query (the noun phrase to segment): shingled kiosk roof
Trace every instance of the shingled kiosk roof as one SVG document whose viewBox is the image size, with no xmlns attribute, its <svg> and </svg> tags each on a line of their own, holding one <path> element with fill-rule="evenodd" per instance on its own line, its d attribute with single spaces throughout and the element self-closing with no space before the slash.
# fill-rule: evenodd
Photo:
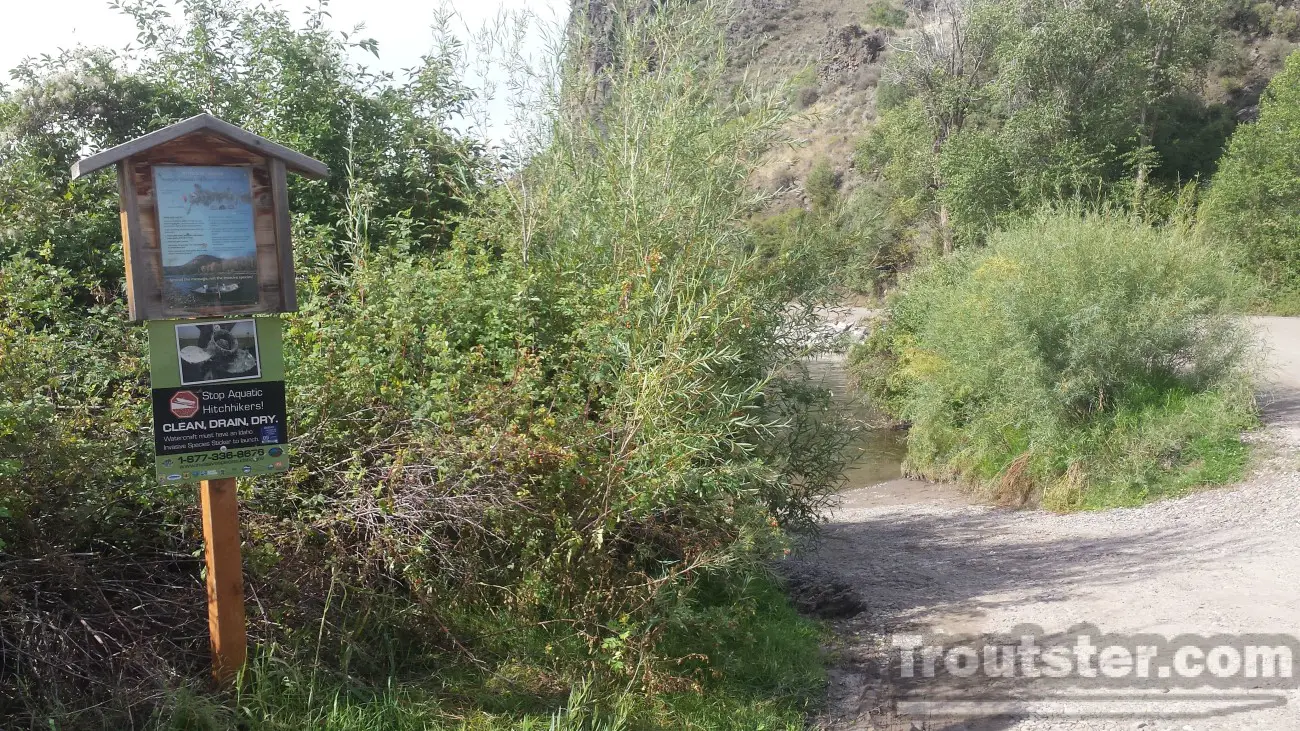
<svg viewBox="0 0 1300 731">
<path fill-rule="evenodd" d="M 202 113 L 78 161 L 71 168 L 71 175 L 74 180 L 165 143 L 198 131 L 209 131 L 263 155 L 281 160 L 287 169 L 310 178 L 326 178 L 329 174 L 328 165 L 240 128 L 207 113 Z"/>
</svg>

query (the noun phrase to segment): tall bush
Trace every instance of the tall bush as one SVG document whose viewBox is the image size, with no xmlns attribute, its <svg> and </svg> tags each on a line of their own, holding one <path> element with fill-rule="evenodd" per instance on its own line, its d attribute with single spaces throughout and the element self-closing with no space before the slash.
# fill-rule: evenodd
<svg viewBox="0 0 1300 731">
<path fill-rule="evenodd" d="M 779 373 L 807 349 L 803 294 L 818 283 L 809 272 L 762 267 L 762 253 L 744 223 L 756 207 L 746 182 L 783 121 L 780 100 L 745 89 L 722 96 L 725 65 L 708 16 L 670 9 L 616 28 L 620 53 L 609 65 L 568 75 L 563 97 L 545 116 L 538 152 L 463 217 L 450 248 L 432 260 L 355 238 L 349 265 L 321 279 L 289 337 L 304 433 L 302 448 L 311 458 L 294 483 L 263 493 L 268 519 L 288 505 L 309 506 L 317 534 L 303 537 L 266 525 L 283 551 L 271 561 L 298 581 L 307 570 L 324 583 L 326 566 L 310 562 L 320 540 L 359 593 L 378 592 L 414 603 L 401 622 L 421 643 L 454 647 L 462 635 L 483 638 L 458 648 L 489 668 L 515 668 L 543 663 L 543 682 L 564 684 L 586 675 L 649 688 L 686 658 L 666 656 L 665 633 L 675 626 L 698 634 L 703 602 L 740 599 L 729 588 L 781 545 L 779 527 L 808 527 L 838 474 L 840 440 L 822 413 L 826 401 Z M 597 100 L 586 114 L 573 114 L 573 99 Z"/>
<path fill-rule="evenodd" d="M 908 465 L 913 472 L 930 477 L 966 479 L 1013 503 L 1037 498 L 1057 509 L 1132 503 L 1235 477 L 1245 453 L 1238 432 L 1252 423 L 1252 402 L 1242 363 L 1250 338 L 1231 313 L 1244 286 L 1222 253 L 1178 229 L 1158 229 L 1121 217 L 1068 211 L 1040 214 L 993 235 L 986 248 L 946 258 L 910 276 L 890 305 L 890 320 L 855 357 L 872 391 L 901 418 L 910 422 Z"/>
</svg>

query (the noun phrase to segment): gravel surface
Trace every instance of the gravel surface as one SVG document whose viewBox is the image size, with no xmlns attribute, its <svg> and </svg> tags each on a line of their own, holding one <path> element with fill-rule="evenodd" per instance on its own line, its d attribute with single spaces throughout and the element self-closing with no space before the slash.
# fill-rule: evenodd
<svg viewBox="0 0 1300 731">
<path fill-rule="evenodd" d="M 1029 680 L 988 681 L 904 686 L 879 669 L 891 633 L 919 633 L 928 636 L 1003 633 L 1027 622 L 1053 634 L 1085 622 L 1105 633 L 1149 633 L 1170 637 L 1184 633 L 1300 633 L 1300 364 L 1300 318 L 1256 318 L 1273 366 L 1262 400 L 1267 428 L 1247 437 L 1259 444 L 1255 471 L 1245 483 L 1133 509 L 1063 515 L 1039 511 L 1016 511 L 974 504 L 954 487 L 899 480 L 847 490 L 821 541 L 795 562 L 835 576 L 866 601 L 867 612 L 831 622 L 837 633 L 828 711 L 818 724 L 828 729 L 1056 730 L 1147 729 L 1151 731 L 1243 729 L 1300 730 L 1300 692 L 1258 683 L 1250 690 L 1177 689 L 1170 684 L 1145 689 L 1109 688 L 1106 708 L 1122 711 L 1117 717 L 1086 717 L 1077 708 L 1098 709 L 1098 704 L 1033 708 L 1009 717 L 979 710 L 961 718 L 894 713 L 896 703 L 929 698 L 1042 698 L 1045 687 Z M 1128 705 L 1116 705 L 1116 693 L 1132 696 Z"/>
</svg>

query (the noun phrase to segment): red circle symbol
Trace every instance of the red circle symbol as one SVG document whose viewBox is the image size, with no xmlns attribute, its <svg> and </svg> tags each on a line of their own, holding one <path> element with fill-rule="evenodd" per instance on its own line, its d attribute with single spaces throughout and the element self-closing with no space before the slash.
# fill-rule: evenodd
<svg viewBox="0 0 1300 731">
<path fill-rule="evenodd" d="M 178 418 L 185 419 L 191 418 L 198 413 L 200 405 L 198 396 L 193 391 L 179 391 L 172 396 L 169 403 L 169 407 L 172 414 Z"/>
</svg>

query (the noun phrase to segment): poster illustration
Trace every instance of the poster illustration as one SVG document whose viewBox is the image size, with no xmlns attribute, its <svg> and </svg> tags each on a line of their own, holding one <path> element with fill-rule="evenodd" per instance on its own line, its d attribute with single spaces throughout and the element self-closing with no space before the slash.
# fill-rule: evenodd
<svg viewBox="0 0 1300 731">
<path fill-rule="evenodd" d="M 188 311 L 202 308 L 252 305 L 258 302 L 258 280 L 251 170 L 245 167 L 156 165 L 153 169 L 163 271 L 163 302 L 166 309 Z"/>
<path fill-rule="evenodd" d="M 289 470 L 288 439 L 281 322 L 278 318 L 148 321 L 156 471 L 160 483 L 185 483 L 203 480 L 276 473 Z"/>
</svg>

